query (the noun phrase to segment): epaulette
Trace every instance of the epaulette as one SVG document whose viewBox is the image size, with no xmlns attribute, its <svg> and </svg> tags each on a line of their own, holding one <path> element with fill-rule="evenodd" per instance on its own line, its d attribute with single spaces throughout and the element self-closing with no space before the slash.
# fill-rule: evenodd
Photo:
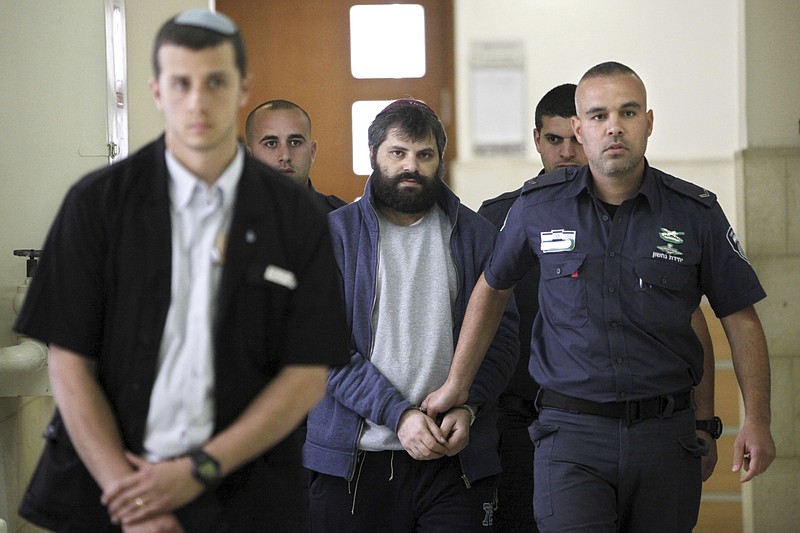
<svg viewBox="0 0 800 533">
<path fill-rule="evenodd" d="M 520 193 L 522 189 L 520 188 L 513 191 L 509 191 L 502 194 L 496 197 L 482 201 L 481 208 L 501 201 L 512 199 L 510 200 L 514 200 L 519 197 Z"/>
<path fill-rule="evenodd" d="M 562 184 L 574 180 L 580 170 L 580 167 L 565 167 L 552 172 L 538 175 L 525 182 L 523 186 L 523 194 L 528 191 L 535 190 L 554 185 Z"/>
<path fill-rule="evenodd" d="M 663 183 L 669 188 L 683 195 L 693 199 L 710 208 L 716 202 L 717 198 L 716 194 L 706 189 L 695 184 L 662 172 L 657 172 Z"/>
</svg>

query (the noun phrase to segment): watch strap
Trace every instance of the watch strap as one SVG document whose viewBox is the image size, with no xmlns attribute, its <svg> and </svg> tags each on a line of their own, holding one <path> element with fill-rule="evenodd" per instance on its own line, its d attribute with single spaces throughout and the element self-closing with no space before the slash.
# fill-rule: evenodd
<svg viewBox="0 0 800 533">
<path fill-rule="evenodd" d="M 196 480 L 197 480 L 207 488 L 211 488 L 217 485 L 221 480 L 221 468 L 218 460 L 203 450 L 199 448 L 188 453 L 192 463 L 192 473 Z"/>
<path fill-rule="evenodd" d="M 696 420 L 696 429 L 701 431 L 705 431 L 709 433 L 713 439 L 717 440 L 721 436 L 723 427 L 720 417 L 714 416 L 713 418 L 705 420 Z"/>
</svg>

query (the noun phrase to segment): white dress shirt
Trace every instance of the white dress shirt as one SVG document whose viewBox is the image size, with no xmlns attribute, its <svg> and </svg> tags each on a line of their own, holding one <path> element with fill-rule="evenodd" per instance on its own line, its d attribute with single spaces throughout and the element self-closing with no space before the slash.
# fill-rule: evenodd
<svg viewBox="0 0 800 533">
<path fill-rule="evenodd" d="M 168 150 L 166 156 L 170 179 L 169 183 L 172 253 L 171 302 L 160 347 L 157 375 L 151 395 L 144 444 L 148 460 L 155 461 L 178 456 L 202 445 L 211 437 L 214 423 L 214 388 L 215 384 L 213 335 L 218 287 L 224 259 L 226 238 L 233 212 L 233 205 L 244 162 L 243 150 L 240 146 L 233 160 L 212 187 L 190 173 Z"/>
</svg>

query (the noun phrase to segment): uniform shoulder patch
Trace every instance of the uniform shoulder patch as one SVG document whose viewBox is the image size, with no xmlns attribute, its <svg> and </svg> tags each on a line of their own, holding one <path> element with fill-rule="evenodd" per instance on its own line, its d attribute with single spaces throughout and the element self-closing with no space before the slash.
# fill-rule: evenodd
<svg viewBox="0 0 800 533">
<path fill-rule="evenodd" d="M 746 256 L 742 245 L 737 236 L 735 232 L 730 225 L 726 233 L 726 238 L 729 244 L 736 254 L 742 259 L 749 264 L 751 264 Z"/>
<path fill-rule="evenodd" d="M 716 202 L 717 198 L 716 194 L 698 185 L 687 181 L 653 169 L 656 174 L 663 183 L 669 188 L 683 195 L 693 199 L 709 207 L 710 207 Z"/>
</svg>

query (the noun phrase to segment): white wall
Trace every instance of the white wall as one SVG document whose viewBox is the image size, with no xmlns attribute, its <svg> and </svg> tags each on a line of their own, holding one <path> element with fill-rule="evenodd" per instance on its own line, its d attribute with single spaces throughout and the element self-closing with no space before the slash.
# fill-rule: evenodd
<svg viewBox="0 0 800 533">
<path fill-rule="evenodd" d="M 747 143 L 749 147 L 800 147 L 800 6 L 796 0 L 748 0 L 744 11 L 746 19 L 744 38 L 747 48 L 746 120 L 748 124 Z"/>
<path fill-rule="evenodd" d="M 87 0 L 65 3 L 56 0 L 31 2 L 0 0 L 0 72 L 0 92 L 4 102 L 0 110 L 0 202 L 0 344 L 6 345 L 11 341 L 10 326 L 13 321 L 12 295 L 25 278 L 24 260 L 13 256 L 13 249 L 41 248 L 46 231 L 67 188 L 79 175 L 105 162 L 105 158 L 82 157 L 77 154 L 82 147 L 103 146 L 106 142 L 106 119 L 104 13 L 102 0 Z"/>
<path fill-rule="evenodd" d="M 654 129 L 647 152 L 650 162 L 661 169 L 702 185 L 718 194 L 722 205 L 736 227 L 734 153 L 742 148 L 739 133 L 744 127 L 739 113 L 741 64 L 738 45 L 741 7 L 731 0 L 675 0 L 668 2 L 657 0 L 560 0 L 556 2 L 540 0 L 455 0 L 458 139 L 459 160 L 451 163 L 450 168 L 454 187 L 465 203 L 475 209 L 485 199 L 516 187 L 542 168 L 530 136 L 526 158 L 514 161 L 507 158 L 479 159 L 473 156 L 470 141 L 469 54 L 472 41 L 521 41 L 524 45 L 528 103 L 523 111 L 528 122 L 527 131 L 532 131 L 534 108 L 540 97 L 555 85 L 577 81 L 586 70 L 600 62 L 614 60 L 627 64 L 643 78 L 648 90 L 648 104 L 654 111 Z"/>
</svg>

